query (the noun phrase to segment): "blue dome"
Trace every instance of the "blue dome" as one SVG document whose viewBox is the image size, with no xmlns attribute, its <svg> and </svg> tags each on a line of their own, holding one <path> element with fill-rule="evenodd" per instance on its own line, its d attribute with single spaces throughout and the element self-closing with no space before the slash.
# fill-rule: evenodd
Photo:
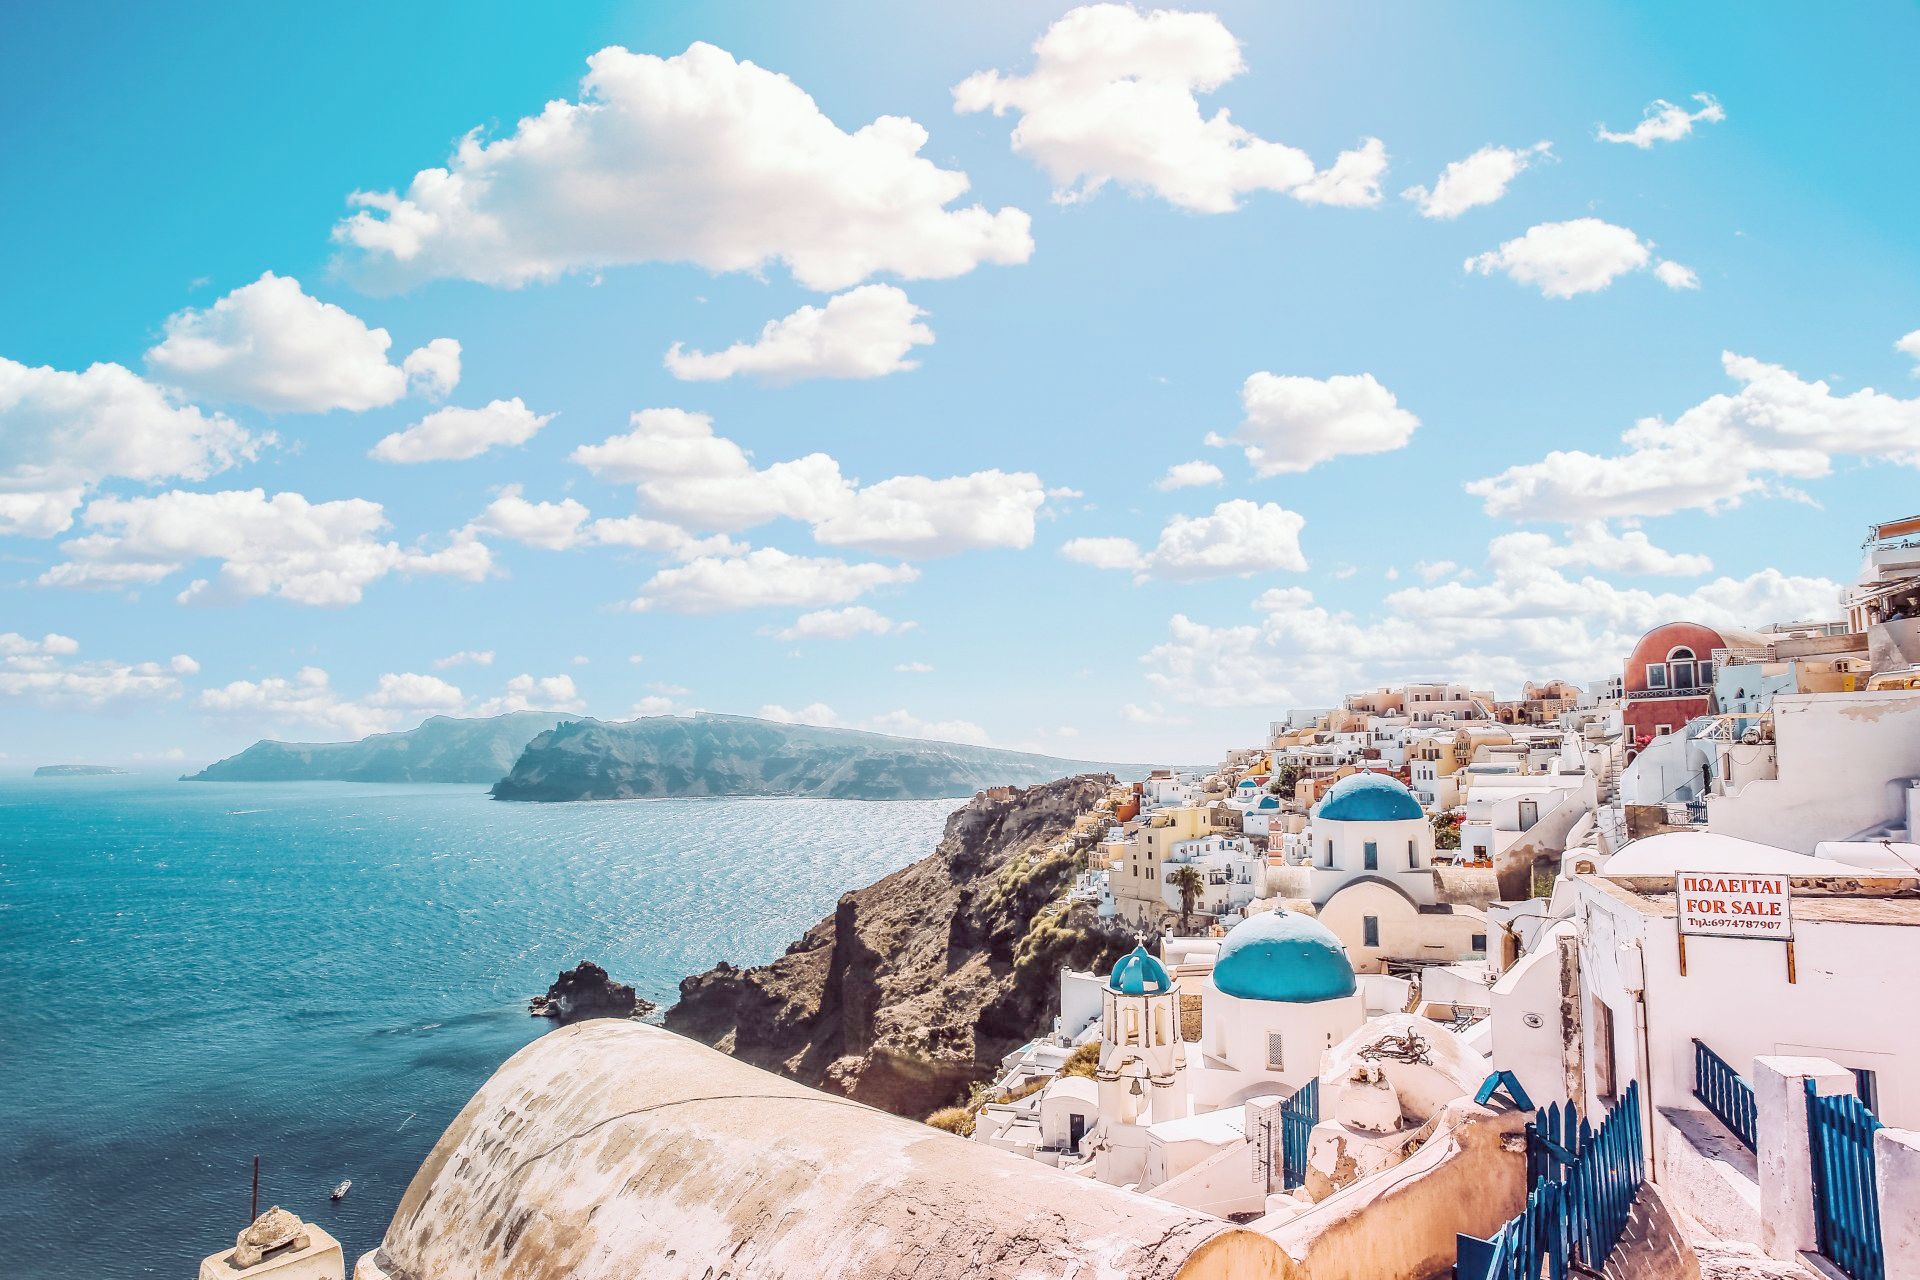
<svg viewBox="0 0 1920 1280">
<path fill-rule="evenodd" d="M 1260 810 L 1270 810 L 1279 808 L 1279 802 L 1278 798 L 1272 795 L 1267 795 L 1262 797 L 1255 807 Z"/>
<path fill-rule="evenodd" d="M 1360 773 L 1338 780 L 1314 810 L 1314 818 L 1336 821 L 1390 821 L 1421 820 L 1425 815 L 1419 802 L 1403 784 L 1388 776 L 1375 773 Z"/>
<path fill-rule="evenodd" d="M 1172 980 L 1164 966 L 1141 946 L 1137 945 L 1133 951 L 1118 961 L 1108 979 L 1109 988 L 1121 994 L 1135 996 L 1168 993 L 1172 988 Z"/>
<path fill-rule="evenodd" d="M 1243 999 L 1308 1003 L 1350 996 L 1358 990 L 1354 971 L 1338 938 L 1317 920 L 1299 913 L 1277 910 L 1254 916 L 1232 928 L 1219 947 L 1211 979 L 1217 991 Z"/>
</svg>

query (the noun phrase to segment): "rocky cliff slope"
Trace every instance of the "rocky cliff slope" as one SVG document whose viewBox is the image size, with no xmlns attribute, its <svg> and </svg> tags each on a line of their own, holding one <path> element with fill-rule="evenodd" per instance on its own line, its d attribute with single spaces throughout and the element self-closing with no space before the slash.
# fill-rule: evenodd
<svg viewBox="0 0 1920 1280">
<path fill-rule="evenodd" d="M 1131 936 L 1103 925 L 1088 905 L 1068 907 L 1064 894 L 1099 835 L 1097 825 L 1073 836 L 1074 821 L 1108 793 L 1110 775 L 1081 775 L 1005 794 L 979 796 L 951 815 L 936 851 L 901 871 L 842 897 L 836 909 L 769 966 L 743 970 L 726 964 L 684 980 L 665 1025 L 763 1067 L 915 1119 L 965 1096 L 969 1085 L 992 1074 L 1000 1058 L 1049 1026 L 1056 1008 L 1059 966 L 1104 967 L 1133 944 Z"/>
<path fill-rule="evenodd" d="M 533 740 L 492 793 L 501 800 L 556 801 L 692 796 L 789 796 L 872 800 L 962 798 L 989 786 L 1034 784 L 1088 767 L 1089 763 L 967 745 L 711 714 L 647 717 L 619 724 L 587 719 L 563 724 Z"/>
<path fill-rule="evenodd" d="M 492 783 L 506 773 L 530 741 L 562 720 L 557 713 L 524 711 L 487 718 L 432 717 L 410 731 L 373 735 L 355 742 L 293 743 L 263 740 L 234 756 L 218 761 L 184 780 L 260 782 L 337 780 L 371 782 Z"/>
</svg>

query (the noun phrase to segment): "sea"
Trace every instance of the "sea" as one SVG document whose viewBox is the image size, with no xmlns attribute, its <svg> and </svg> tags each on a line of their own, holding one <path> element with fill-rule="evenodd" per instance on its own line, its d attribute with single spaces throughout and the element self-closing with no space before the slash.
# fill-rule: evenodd
<svg viewBox="0 0 1920 1280">
<path fill-rule="evenodd" d="M 549 805 L 493 802 L 481 786 L 188 783 L 153 777 L 0 780 L 0 1278 L 186 1276 L 247 1224 L 253 1157 L 261 1158 L 260 1209 L 279 1203 L 335 1234 L 352 1260 L 376 1245 L 416 1168 L 465 1101 L 506 1058 L 551 1026 L 525 1010 L 562 969 L 591 958 L 665 1009 L 682 977 L 724 960 L 764 964 L 830 910 L 838 897 L 931 851 L 956 801 L 900 802 L 764 799 L 684 799 Z M 336 1204 L 327 1193 L 346 1178 L 352 1190 Z"/>
</svg>

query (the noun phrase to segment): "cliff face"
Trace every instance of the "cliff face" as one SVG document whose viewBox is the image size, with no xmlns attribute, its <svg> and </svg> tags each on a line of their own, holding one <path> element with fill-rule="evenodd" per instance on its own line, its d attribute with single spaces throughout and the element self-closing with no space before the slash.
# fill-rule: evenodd
<svg viewBox="0 0 1920 1280">
<path fill-rule="evenodd" d="M 501 778 L 532 739 L 559 723 L 562 717 L 555 713 L 526 711 L 482 719 L 435 716 L 410 731 L 372 735 L 356 742 L 322 743 L 292 743 L 264 740 L 189 777 L 186 781 L 351 781 L 372 782 L 489 783 Z"/>
<path fill-rule="evenodd" d="M 1056 778 L 1088 764 L 996 749 L 703 713 L 688 717 L 660 716 L 619 723 L 584 720 L 563 724 L 533 740 L 492 792 L 500 800 L 557 801 L 692 796 L 790 796 L 872 800 L 960 798 L 990 786 L 1030 784 Z"/>
<path fill-rule="evenodd" d="M 1004 1055 L 1051 1025 L 1060 965 L 1104 968 L 1134 943 L 1130 935 L 1104 927 L 1090 906 L 1067 907 L 1063 896 L 1085 856 L 1071 849 L 1050 849 L 1109 789 L 1110 775 L 1081 775 L 1014 792 L 1010 797 L 978 796 L 951 816 L 936 851 L 891 876 L 842 897 L 835 910 L 770 965 L 745 971 L 726 964 L 684 980 L 665 1025 L 749 1062 L 915 1119 L 963 1096 L 969 1084 L 992 1073 Z"/>
</svg>

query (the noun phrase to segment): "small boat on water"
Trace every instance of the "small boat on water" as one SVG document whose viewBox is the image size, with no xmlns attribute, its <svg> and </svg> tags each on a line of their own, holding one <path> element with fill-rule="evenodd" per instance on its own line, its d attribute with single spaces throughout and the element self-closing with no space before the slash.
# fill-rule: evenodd
<svg viewBox="0 0 1920 1280">
<path fill-rule="evenodd" d="M 350 1179 L 344 1179 L 331 1190 L 330 1199 L 337 1202 L 343 1199 L 351 1189 L 352 1184 Z"/>
</svg>

